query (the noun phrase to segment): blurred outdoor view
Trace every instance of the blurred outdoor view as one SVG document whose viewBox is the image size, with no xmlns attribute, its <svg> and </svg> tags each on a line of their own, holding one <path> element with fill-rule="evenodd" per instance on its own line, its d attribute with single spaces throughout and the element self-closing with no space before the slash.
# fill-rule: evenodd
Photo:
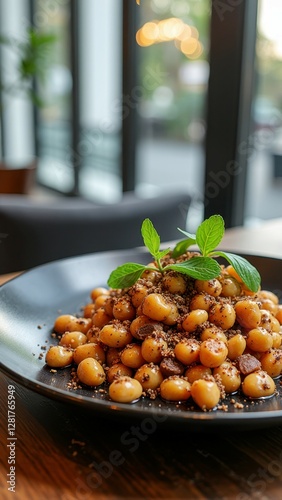
<svg viewBox="0 0 282 500">
<path fill-rule="evenodd" d="M 195 198 L 190 216 L 196 217 L 193 213 L 201 208 L 200 202 L 203 192 L 204 166 L 205 110 L 209 70 L 208 58 L 209 46 L 210 2 L 206 0 L 175 1 L 171 0 L 144 2 L 140 27 L 137 36 L 137 42 L 140 46 L 139 63 L 140 82 L 143 92 L 138 109 L 140 117 L 140 136 L 137 159 L 137 188 L 144 196 L 160 191 L 178 189 L 182 190 L 187 189 Z"/>
<path fill-rule="evenodd" d="M 138 83 L 129 96 L 122 96 L 122 0 L 91 1 L 83 0 L 79 5 L 79 19 L 80 141 L 77 161 L 80 165 L 80 194 L 97 201 L 111 202 L 120 199 L 122 188 L 119 160 L 121 149 L 121 125 L 129 107 L 136 109 L 138 114 L 137 173 L 136 191 L 144 196 L 176 189 L 187 190 L 194 196 L 190 213 L 191 227 L 197 225 L 203 214 L 204 167 L 205 163 L 204 146 L 206 126 L 206 102 L 209 73 L 209 32 L 211 13 L 211 0 L 143 0 L 138 8 L 138 30 L 131 43 L 138 45 L 137 61 Z M 281 31 L 282 0 L 259 0 L 257 40 L 257 58 L 254 62 L 257 76 L 252 115 L 253 130 L 249 138 L 248 151 L 249 162 L 247 188 L 246 224 L 256 224 L 260 219 L 282 216 L 281 192 L 282 182 L 282 43 Z M 38 117 L 38 154 L 40 158 L 38 178 L 41 183 L 62 193 L 70 193 L 74 185 L 73 164 L 76 160 L 71 145 L 71 98 L 72 84 L 70 50 L 70 0 L 59 0 L 53 3 L 42 0 L 34 0 L 33 22 L 39 30 L 56 32 L 57 41 L 49 52 L 50 70 L 47 81 L 38 87 L 45 104 Z M 22 14 L 18 15 L 18 0 L 9 2 L 9 16 L 14 11 L 10 24 L 5 20 L 8 27 L 22 32 Z M 25 113 L 17 114 L 17 123 L 22 118 L 22 126 L 26 134 Z"/>
<path fill-rule="evenodd" d="M 247 224 L 254 225 L 262 219 L 282 216 L 282 112 L 282 42 L 280 21 L 282 14 L 282 2 L 278 0 L 271 0 L 271 7 L 268 0 L 259 0 L 257 41 L 256 48 L 257 58 L 256 63 L 257 79 L 256 90 L 253 102 L 253 133 L 249 139 L 249 160 L 247 190 L 245 217 Z"/>
</svg>

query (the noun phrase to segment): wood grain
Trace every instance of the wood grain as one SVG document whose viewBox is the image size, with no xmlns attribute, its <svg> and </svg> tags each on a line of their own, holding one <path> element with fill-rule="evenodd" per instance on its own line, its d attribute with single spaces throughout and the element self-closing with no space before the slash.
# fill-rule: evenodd
<svg viewBox="0 0 282 500">
<path fill-rule="evenodd" d="M 250 432 L 238 432 L 234 429 L 224 429 L 216 433 L 199 434 L 182 430 L 162 428 L 158 425 L 149 435 L 143 422 L 112 422 L 90 412 L 50 400 L 10 381 L 16 388 L 16 492 L 12 497 L 18 500 L 122 499 L 228 499 L 245 500 L 253 498 L 280 500 L 282 489 L 282 427 Z M 1 475 L 0 498 L 11 499 L 11 493 L 7 491 L 6 475 L 8 470 L 7 457 L 7 387 L 10 380 L 2 375 L 0 380 L 1 414 Z"/>
</svg>

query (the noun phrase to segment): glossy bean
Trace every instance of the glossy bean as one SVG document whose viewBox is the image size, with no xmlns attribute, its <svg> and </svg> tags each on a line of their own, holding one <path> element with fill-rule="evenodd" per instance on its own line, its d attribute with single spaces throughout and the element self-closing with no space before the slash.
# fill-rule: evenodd
<svg viewBox="0 0 282 500">
<path fill-rule="evenodd" d="M 212 380 L 198 379 L 192 383 L 191 390 L 191 394 L 193 399 L 198 406 L 203 410 L 209 410 L 215 408 L 219 402 L 220 398 L 220 391 L 216 383 Z"/>
<path fill-rule="evenodd" d="M 81 361 L 78 365 L 77 370 L 77 375 L 79 380 L 84 384 L 88 386 L 98 386 L 102 384 L 105 380 L 105 373 L 103 368 L 101 364 L 95 359 L 91 357 L 92 358 L 86 358 Z"/>
<path fill-rule="evenodd" d="M 168 401 L 172 401 L 177 402 L 185 401 L 190 398 L 191 392 L 191 386 L 189 382 L 183 378 L 176 376 L 172 376 L 163 380 L 160 386 L 160 394 L 162 398 Z"/>
<path fill-rule="evenodd" d="M 138 400 L 141 396 L 143 391 L 142 386 L 137 380 L 127 376 L 123 376 L 113 381 L 109 387 L 109 395 L 112 400 L 116 402 L 125 403 L 130 403 Z"/>
<path fill-rule="evenodd" d="M 45 360 L 48 366 L 52 367 L 53 368 L 62 368 L 70 365 L 73 361 L 73 351 L 63 346 L 51 346 L 47 352 L 46 355 Z"/>
<path fill-rule="evenodd" d="M 134 378 L 139 381 L 145 391 L 150 390 L 156 390 L 160 385 L 163 380 L 163 376 L 160 369 L 158 365 L 151 363 L 147 364 L 143 364 L 136 372 Z"/>
<path fill-rule="evenodd" d="M 77 365 L 78 364 L 84 359 L 89 358 L 93 358 L 100 362 L 102 364 L 105 362 L 106 356 L 104 351 L 102 347 L 97 343 L 92 343 L 88 342 L 88 343 L 76 347 L 73 354 L 74 361 Z"/>
<path fill-rule="evenodd" d="M 259 370 L 250 374 L 246 376 L 242 383 L 242 389 L 244 394 L 252 398 L 258 398 L 267 397 L 273 395 L 275 391 L 275 384 L 272 378 L 263 370 Z"/>
<path fill-rule="evenodd" d="M 75 348 L 80 345 L 85 344 L 87 341 L 87 336 L 81 332 L 77 331 L 72 331 L 74 332 L 66 332 L 61 338 L 58 345 L 62 345 L 68 347 Z"/>
</svg>

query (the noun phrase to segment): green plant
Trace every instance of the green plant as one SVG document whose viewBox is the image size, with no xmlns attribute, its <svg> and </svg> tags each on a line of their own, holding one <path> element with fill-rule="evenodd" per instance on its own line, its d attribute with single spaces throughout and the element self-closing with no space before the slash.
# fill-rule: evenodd
<svg viewBox="0 0 282 500">
<path fill-rule="evenodd" d="M 17 59 L 17 73 L 14 81 L 10 81 L 6 82 L 3 78 L 3 67 L 0 73 L 0 91 L 13 96 L 18 95 L 23 95 L 30 99 L 37 106 L 41 107 L 44 103 L 35 89 L 33 83 L 35 77 L 40 81 L 44 81 L 47 73 L 49 57 L 49 50 L 56 40 L 56 36 L 52 33 L 46 33 L 38 31 L 33 28 L 28 28 L 24 39 L 17 39 L 10 36 L 0 35 L 0 46 L 5 47 L 12 50 Z"/>
<path fill-rule="evenodd" d="M 150 219 L 145 219 L 142 224 L 141 231 L 144 243 L 147 248 L 154 259 L 156 264 L 156 271 L 163 273 L 171 270 L 188 275 L 195 279 L 206 280 L 212 279 L 220 275 L 221 269 L 219 264 L 214 257 L 223 257 L 232 265 L 242 280 L 249 289 L 254 292 L 258 291 L 261 279 L 257 269 L 252 266 L 247 260 L 242 257 L 232 253 L 215 250 L 217 246 L 221 241 L 225 230 L 223 218 L 219 215 L 214 215 L 201 223 L 197 230 L 196 234 L 191 234 L 183 230 L 179 229 L 187 238 L 178 242 L 172 251 L 168 248 L 160 251 L 160 238 Z M 134 263 L 125 263 L 112 272 L 108 280 L 108 285 L 113 288 L 126 288 L 132 286 L 141 276 L 145 270 L 152 270 L 152 267 Z M 177 260 L 181 255 L 185 254 L 190 246 L 196 244 L 199 248 L 201 255 L 197 254 L 191 256 L 186 260 Z M 174 263 L 162 262 L 162 259 L 170 253 Z"/>
</svg>

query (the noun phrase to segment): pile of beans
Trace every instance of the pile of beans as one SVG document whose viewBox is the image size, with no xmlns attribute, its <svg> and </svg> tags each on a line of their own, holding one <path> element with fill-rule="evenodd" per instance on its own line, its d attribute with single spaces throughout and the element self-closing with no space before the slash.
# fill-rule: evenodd
<svg viewBox="0 0 282 500">
<path fill-rule="evenodd" d="M 100 287 L 91 290 L 91 302 L 84 307 L 81 316 L 63 315 L 56 318 L 54 327 L 59 343 L 50 347 L 46 355 L 46 364 L 53 369 L 74 365 L 77 377 L 82 386 L 107 388 L 110 399 L 117 402 L 128 403 L 137 401 L 141 396 L 153 399 L 159 397 L 168 402 L 192 401 L 204 411 L 213 409 L 224 400 L 225 395 L 239 392 L 249 398 L 264 398 L 275 394 L 276 386 L 274 380 L 282 374 L 282 353 L 281 342 L 282 306 L 274 293 L 260 289 L 256 294 L 248 290 L 232 266 L 222 266 L 220 277 L 207 281 L 195 280 L 185 275 L 170 271 L 161 274 L 151 262 L 152 270 L 146 270 L 138 281 L 131 288 L 119 290 L 109 290 Z M 188 252 L 183 258 L 189 258 Z"/>
</svg>

